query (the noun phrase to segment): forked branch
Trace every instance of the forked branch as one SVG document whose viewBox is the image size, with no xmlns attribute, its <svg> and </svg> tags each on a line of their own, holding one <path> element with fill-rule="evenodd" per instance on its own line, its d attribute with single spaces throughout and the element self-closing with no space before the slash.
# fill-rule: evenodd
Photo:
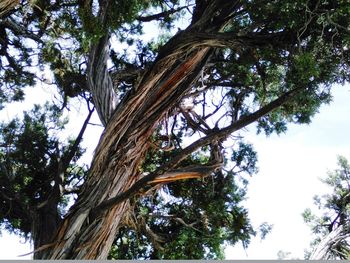
<svg viewBox="0 0 350 263">
<path fill-rule="evenodd" d="M 294 95 L 302 89 L 300 87 L 287 92 L 275 100 L 264 106 L 255 112 L 247 116 L 243 116 L 239 120 L 224 128 L 216 130 L 194 142 L 175 155 L 170 160 L 170 161 L 160 166 L 156 172 L 146 175 L 133 184 L 129 189 L 116 196 L 101 203 L 91 211 L 91 217 L 93 218 L 102 212 L 131 197 L 148 184 L 152 183 L 152 181 L 160 183 L 162 179 L 169 182 L 175 180 L 179 176 L 178 178 L 197 178 L 203 174 L 198 171 L 202 168 L 197 167 L 191 171 L 191 167 L 185 168 L 182 172 L 173 170 L 177 165 L 189 155 L 198 149 L 213 142 L 226 139 L 230 134 L 254 122 L 273 110 L 279 107 L 287 101 Z M 201 167 L 209 171 L 210 166 L 206 167 Z M 218 165 L 215 167 L 211 171 L 218 169 Z"/>
</svg>

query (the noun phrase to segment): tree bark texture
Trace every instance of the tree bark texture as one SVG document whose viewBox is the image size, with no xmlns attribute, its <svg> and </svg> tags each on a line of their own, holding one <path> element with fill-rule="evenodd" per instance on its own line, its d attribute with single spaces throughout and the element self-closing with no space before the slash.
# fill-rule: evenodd
<svg viewBox="0 0 350 263">
<path fill-rule="evenodd" d="M 13 9 L 19 4 L 19 0 L 2 0 L 0 3 L 0 18 L 4 16 Z"/>
<path fill-rule="evenodd" d="M 157 58 L 150 69 L 146 72 L 138 85 L 118 104 L 113 89 L 113 84 L 107 70 L 107 61 L 109 54 L 109 36 L 103 37 L 91 47 L 88 68 L 88 82 L 98 114 L 105 127 L 94 156 L 90 171 L 77 202 L 70 210 L 64 219 L 53 241 L 47 245 L 47 249 L 43 253 L 43 259 L 106 259 L 119 227 L 128 208 L 127 200 L 109 206 L 96 212 L 95 208 L 116 197 L 133 186 L 140 177 L 139 168 L 151 143 L 149 139 L 160 121 L 182 98 L 189 90 L 203 68 L 215 47 L 223 45 L 224 41 L 229 41 L 230 46 L 237 49 L 243 45 L 249 45 L 249 41 L 222 38 L 219 42 L 215 41 L 211 35 L 204 40 L 201 35 L 190 36 L 195 32 L 212 30 L 219 33 L 225 24 L 225 18 L 238 6 L 239 0 L 234 3 L 230 1 L 215 0 L 203 10 L 196 10 L 191 25 L 185 30 L 174 36 L 161 50 Z M 266 107 L 215 134 L 210 134 L 188 147 L 165 168 L 172 168 L 185 157 L 200 147 L 206 145 L 212 140 L 216 140 L 227 136 L 232 132 L 249 124 L 268 112 L 282 104 L 290 94 L 286 94 Z M 99 15 L 103 23 L 108 8 L 108 4 L 100 8 Z M 215 15 L 219 12 L 220 16 Z"/>
<path fill-rule="evenodd" d="M 34 247 L 37 248 L 49 243 L 57 231 L 60 223 L 61 219 L 57 211 L 57 203 L 53 202 L 50 202 L 42 207 L 33 212 L 31 217 L 32 223 L 32 236 Z M 34 259 L 40 259 L 43 255 L 43 251 L 38 251 L 34 253 Z"/>
<path fill-rule="evenodd" d="M 78 258 L 83 259 L 105 259 L 115 238 L 117 229 L 128 206 L 126 201 L 118 204 L 109 210 L 101 213 L 95 218 L 89 218 L 90 211 L 103 201 L 107 200 L 128 189 L 138 178 L 140 173 L 138 169 L 149 146 L 149 138 L 153 132 L 158 122 L 165 112 L 178 101 L 177 91 L 183 82 L 192 81 L 196 75 L 196 67 L 206 56 L 208 49 L 204 49 L 199 51 L 178 66 L 175 66 L 170 79 L 163 79 L 165 74 L 169 67 L 164 67 L 161 63 L 157 66 L 158 70 L 156 74 L 150 74 L 140 89 L 123 107 L 119 107 L 108 124 L 97 149 L 89 176 L 84 186 L 83 191 L 78 201 L 65 220 L 56 238 L 58 240 L 49 258 L 56 259 Z"/>
<path fill-rule="evenodd" d="M 309 259 L 312 260 L 326 260 L 331 259 L 332 251 L 337 249 L 337 245 L 343 240 L 349 238 L 350 234 L 345 231 L 346 227 L 344 225 L 340 225 L 339 227 L 332 231 L 326 236 L 325 236 L 317 246 L 311 255 Z"/>
<path fill-rule="evenodd" d="M 100 109 L 100 114 L 107 124 L 96 151 L 88 179 L 85 183 L 81 195 L 66 217 L 55 239 L 56 240 L 52 247 L 48 249 L 45 258 L 56 259 L 106 259 L 120 223 L 128 207 L 127 201 L 118 204 L 109 210 L 105 211 L 93 218 L 89 218 L 92 209 L 104 201 L 109 199 L 126 190 L 137 180 L 140 174 L 139 167 L 143 160 L 150 143 L 149 139 L 159 121 L 168 110 L 175 105 L 187 90 L 202 68 L 208 56 L 209 48 L 202 48 L 194 51 L 179 59 L 174 59 L 179 56 L 172 54 L 159 59 L 145 77 L 135 92 L 129 95 L 127 99 L 121 102 L 108 121 L 109 110 Z M 95 67 L 91 82 L 95 81 L 99 94 L 106 95 L 98 89 L 103 85 L 104 89 L 110 89 L 111 83 L 106 75 L 106 64 L 101 63 L 105 59 L 100 57 L 96 60 L 99 66 Z M 104 44 L 103 48 L 107 49 L 108 41 L 101 40 Z M 95 95 L 95 104 L 101 97 Z M 108 52 L 102 52 L 106 57 Z M 95 58 L 90 58 L 93 64 Z M 95 53 L 97 57 L 102 54 Z"/>
</svg>

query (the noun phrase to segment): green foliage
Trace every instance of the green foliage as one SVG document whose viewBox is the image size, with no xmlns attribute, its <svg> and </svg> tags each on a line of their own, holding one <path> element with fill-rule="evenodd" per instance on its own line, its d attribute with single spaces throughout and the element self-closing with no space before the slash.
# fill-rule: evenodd
<svg viewBox="0 0 350 263">
<path fill-rule="evenodd" d="M 151 199 L 143 199 L 134 212 L 137 219 L 137 234 L 135 238 L 127 241 L 126 236 L 130 236 L 135 230 L 125 228 L 116 238 L 116 246 L 110 256 L 116 259 L 140 259 L 144 258 L 157 259 L 199 259 L 203 258 L 214 259 L 223 259 L 223 247 L 224 243 L 234 244 L 241 241 L 244 246 L 248 245 L 250 236 L 256 234 L 249 223 L 247 211 L 238 204 L 244 197 L 244 191 L 235 187 L 232 174 L 227 175 L 219 174 L 204 181 L 193 181 L 174 183 L 164 190 L 169 193 L 162 193 L 165 197 L 158 195 Z M 164 198 L 171 200 L 164 203 Z"/>
<path fill-rule="evenodd" d="M 33 49 L 24 43 L 20 37 L 14 36 L 10 41 L 10 38 L 4 29 L 0 29 L 0 34 L 3 40 L 0 43 L 0 110 L 3 108 L 5 103 L 13 101 L 18 101 L 23 100 L 24 96 L 23 88 L 27 86 L 31 86 L 35 84 L 35 75 L 28 69 L 32 66 L 33 62 L 30 55 L 33 51 Z M 18 50 L 19 54 L 18 59 L 14 58 L 11 53 L 15 50 Z"/>
<path fill-rule="evenodd" d="M 69 149 L 73 142 L 67 144 L 56 137 L 59 132 L 63 130 L 67 120 L 62 119 L 60 111 L 56 106 L 46 104 L 43 106 L 35 105 L 34 109 L 28 112 L 24 112 L 23 119 L 16 118 L 8 123 L 1 123 L 0 128 L 0 189 L 1 187 L 0 200 L 1 205 L 0 214 L 0 224 L 4 226 L 7 230 L 27 236 L 32 230 L 33 221 L 33 216 L 36 212 L 37 207 L 39 207 L 52 197 L 57 186 L 57 177 L 59 172 L 58 163 L 64 156 Z M 81 169 L 77 170 L 75 162 L 82 155 L 83 151 L 81 149 L 76 152 L 76 160 L 71 165 L 65 173 L 65 183 L 73 182 L 72 178 L 80 178 L 85 176 Z M 65 213 L 65 207 L 67 206 L 68 198 L 62 196 L 58 201 L 60 202 L 59 212 L 61 216 Z"/>
<path fill-rule="evenodd" d="M 329 249 L 327 252 L 327 259 L 349 259 L 350 251 L 350 246 L 346 238 L 349 233 L 350 205 L 350 194 L 349 190 L 350 176 L 350 166 L 347 159 L 342 156 L 338 156 L 338 169 L 328 173 L 328 177 L 322 180 L 326 184 L 331 188 L 331 193 L 314 197 L 314 202 L 318 210 L 322 213 L 314 214 L 309 208 L 304 211 L 303 216 L 304 220 L 310 227 L 315 236 L 315 238 L 311 245 L 313 249 L 329 234 L 340 226 L 344 227 L 344 231 L 340 234 L 344 236 L 344 238 L 340 238 L 335 244 L 330 244 Z M 310 256 L 312 252 L 307 252 L 306 257 Z"/>
<path fill-rule="evenodd" d="M 202 180 L 195 180 L 179 181 L 163 186 L 162 190 L 153 196 L 136 199 L 133 208 L 132 215 L 127 224 L 117 236 L 114 247 L 110 255 L 110 259 L 224 259 L 223 249 L 225 245 L 232 245 L 242 241 L 243 247 L 247 247 L 251 237 L 257 233 L 251 226 L 247 211 L 241 204 L 245 197 L 247 181 L 246 175 L 251 175 L 257 171 L 256 164 L 256 155 L 251 146 L 240 141 L 231 158 L 231 162 L 234 163 L 232 170 L 225 172 L 217 172 L 209 177 Z M 160 155 L 160 151 L 154 153 L 151 158 L 147 158 L 143 169 L 151 172 L 158 164 L 165 161 L 166 155 Z M 207 163 L 208 159 L 204 152 L 195 154 L 185 161 L 184 164 Z M 259 229 L 262 239 L 271 230 L 271 226 L 264 224 Z"/>
<path fill-rule="evenodd" d="M 224 62 L 214 69 L 219 71 L 222 80 L 232 84 L 234 90 L 230 90 L 230 95 L 239 98 L 243 87 L 250 96 L 245 95 L 248 102 L 252 97 L 257 106 L 264 105 L 280 96 L 284 92 L 300 87 L 305 87 L 305 90 L 277 110 L 261 118 L 258 123 L 258 131 L 264 131 L 267 135 L 273 132 L 281 133 L 286 131 L 288 122 L 303 123 L 309 123 L 322 103 L 329 103 L 330 99 L 329 87 L 331 83 L 342 83 L 349 78 L 349 52 L 348 48 L 349 43 L 348 32 L 349 17 L 347 13 L 350 7 L 346 1 L 301 1 L 245 1 L 246 12 L 241 12 L 226 29 L 229 32 L 240 32 L 243 36 L 254 30 L 255 34 L 262 36 L 273 32 L 281 36 L 271 40 L 270 45 L 256 45 L 253 49 L 249 45 L 238 54 L 225 50 Z M 246 115 L 248 108 L 240 113 Z M 230 71 L 234 74 L 227 76 Z"/>
</svg>

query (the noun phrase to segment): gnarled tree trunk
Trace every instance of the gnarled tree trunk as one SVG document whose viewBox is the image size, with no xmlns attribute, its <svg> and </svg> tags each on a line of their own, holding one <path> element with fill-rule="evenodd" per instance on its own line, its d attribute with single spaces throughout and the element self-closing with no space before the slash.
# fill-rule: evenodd
<svg viewBox="0 0 350 263">
<path fill-rule="evenodd" d="M 54 242 L 46 252 L 44 258 L 57 259 L 105 259 L 115 238 L 118 227 L 128 207 L 128 201 L 121 202 L 97 214 L 92 212 L 95 207 L 125 191 L 138 179 L 140 174 L 139 169 L 150 143 L 149 139 L 162 116 L 177 103 L 189 88 L 191 83 L 195 80 L 210 54 L 210 48 L 196 48 L 185 54 L 180 54 L 177 46 L 172 47 L 173 52 L 168 52 L 164 57 L 159 57 L 157 61 L 144 77 L 138 87 L 112 111 L 115 102 L 112 83 L 108 74 L 106 67 L 108 55 L 108 38 L 105 37 L 91 49 L 89 65 L 89 83 L 97 110 L 102 121 L 107 125 L 97 148 L 89 175 L 77 202 L 71 209 L 58 232 Z M 105 10 L 101 9 L 102 17 Z"/>
<path fill-rule="evenodd" d="M 121 222 L 128 208 L 128 201 L 124 198 L 114 202 L 109 202 L 134 187 L 141 174 L 139 168 L 150 145 L 150 138 L 160 120 L 177 104 L 191 87 L 192 83 L 196 80 L 213 51 L 213 47 L 222 46 L 227 44 L 234 48 L 249 44 L 249 38 L 245 43 L 228 35 L 216 42 L 218 35 L 209 35 L 205 37 L 195 34 L 198 30 L 202 32 L 208 29 L 218 33 L 225 24 L 225 17 L 232 13 L 233 9 L 239 8 L 237 0 L 235 4 L 229 1 L 214 0 L 202 11 L 200 3 L 194 14 L 192 23 L 188 28 L 174 36 L 161 50 L 154 64 L 145 74 L 137 86 L 117 105 L 116 96 L 113 90 L 113 84 L 107 70 L 107 60 L 109 55 L 108 36 L 103 37 L 91 47 L 88 69 L 88 81 L 90 90 L 93 96 L 95 106 L 102 122 L 106 126 L 95 153 L 90 171 L 77 202 L 70 210 L 66 216 L 53 242 L 49 243 L 43 254 L 43 259 L 106 259 Z M 160 175 L 172 169 L 189 154 L 200 147 L 227 136 L 232 132 L 246 126 L 280 105 L 286 100 L 291 93 L 285 95 L 253 114 L 244 118 L 214 134 L 210 134 L 189 146 L 156 173 Z M 101 1 L 106 4 L 100 7 L 98 15 L 103 25 L 108 8 L 108 1 Z M 220 18 L 214 19 L 219 14 Z"/>
<path fill-rule="evenodd" d="M 184 87 L 188 87 L 188 82 L 192 82 L 198 73 L 198 67 L 206 57 L 209 49 L 203 49 L 197 51 L 184 62 L 177 66 L 174 64 L 170 80 L 167 73 L 170 65 L 166 68 L 162 66 L 162 59 L 156 66 L 157 74 L 150 74 L 140 86 L 138 92 L 127 101 L 123 106 L 118 108 L 109 122 L 98 146 L 91 169 L 90 174 L 84 186 L 83 191 L 78 200 L 65 220 L 57 236 L 54 248 L 50 248 L 47 258 L 58 259 L 78 258 L 83 259 L 105 259 L 113 242 L 119 224 L 128 206 L 126 201 L 120 203 L 91 219 L 90 214 L 94 207 L 128 189 L 138 178 L 140 173 L 138 169 L 149 146 L 149 139 L 160 119 L 179 98 L 181 85 L 186 82 Z"/>
</svg>

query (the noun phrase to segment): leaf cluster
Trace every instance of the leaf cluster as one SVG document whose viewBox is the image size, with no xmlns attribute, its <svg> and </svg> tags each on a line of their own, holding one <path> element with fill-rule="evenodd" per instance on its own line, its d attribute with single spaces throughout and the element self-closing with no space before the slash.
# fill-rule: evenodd
<svg viewBox="0 0 350 263">
<path fill-rule="evenodd" d="M 57 137 L 58 133 L 64 129 L 67 120 L 62 119 L 60 111 L 56 106 L 46 104 L 43 106 L 36 105 L 32 111 L 24 112 L 23 119 L 16 118 L 8 123 L 1 123 L 0 128 L 0 200 L 1 204 L 0 217 L 0 224 L 4 226 L 7 230 L 26 236 L 33 231 L 33 227 L 35 215 L 48 203 L 53 202 L 56 207 L 56 211 L 50 211 L 57 214 L 62 217 L 68 204 L 69 198 L 60 194 L 59 190 L 62 185 L 72 185 L 81 180 L 85 175 L 85 171 L 81 168 L 77 167 L 76 162 L 84 152 L 80 147 L 76 152 L 75 158 L 66 171 L 60 171 L 60 161 L 68 152 L 73 142 L 65 142 Z M 60 172 L 64 173 L 62 179 L 61 176 Z"/>
</svg>

